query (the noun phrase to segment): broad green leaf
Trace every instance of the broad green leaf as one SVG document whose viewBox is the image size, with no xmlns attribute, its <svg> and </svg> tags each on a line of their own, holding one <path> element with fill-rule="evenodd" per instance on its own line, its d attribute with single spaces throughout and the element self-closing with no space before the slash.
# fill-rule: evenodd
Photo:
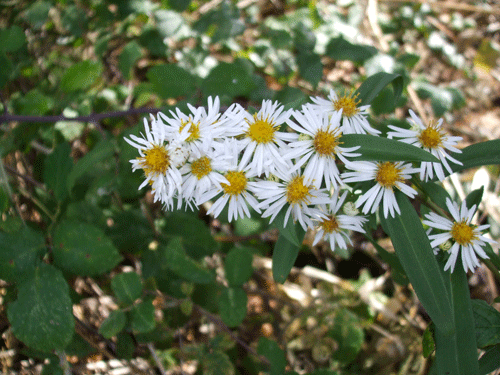
<svg viewBox="0 0 500 375">
<path fill-rule="evenodd" d="M 162 263 L 165 266 L 177 275 L 189 281 L 200 284 L 208 284 L 214 281 L 215 277 L 213 272 L 198 263 L 186 254 L 182 244 L 182 240 L 179 236 L 171 240 L 163 251 Z"/>
<path fill-rule="evenodd" d="M 72 304 L 69 294 L 69 288 L 61 272 L 51 265 L 40 263 L 33 273 L 19 285 L 17 299 L 7 306 L 7 315 L 15 336 L 31 348 L 45 352 L 64 349 L 72 339 L 74 328 L 74 321 L 72 309 Z"/>
<path fill-rule="evenodd" d="M 94 62 L 89 60 L 85 60 L 74 64 L 65 71 L 61 79 L 60 86 L 61 90 L 65 92 L 71 92 L 79 90 L 84 90 L 92 86 L 97 79 L 102 75 L 103 68 L 100 62 Z"/>
<path fill-rule="evenodd" d="M 235 247 L 228 253 L 225 259 L 224 263 L 225 275 L 229 285 L 234 287 L 242 285 L 249 280 L 253 272 L 252 261 L 253 257 L 249 250 L 242 248 L 237 248 Z"/>
<path fill-rule="evenodd" d="M 245 25 L 241 18 L 240 11 L 235 3 L 223 1 L 219 6 L 214 8 L 202 15 L 193 27 L 200 34 L 204 33 L 211 37 L 211 44 L 224 41 L 241 34 L 245 31 Z"/>
<path fill-rule="evenodd" d="M 67 182 L 68 177 L 73 166 L 73 161 L 70 156 L 71 148 L 68 143 L 61 143 L 55 148 L 51 154 L 46 157 L 44 165 L 44 181 L 50 190 L 54 191 L 54 195 L 59 202 L 63 201 L 68 196 L 69 192 Z"/>
<path fill-rule="evenodd" d="M 139 209 L 135 210 L 120 211 L 112 216 L 114 223 L 113 227 L 107 228 L 106 232 L 120 252 L 124 252 L 138 254 L 146 250 L 150 242 L 154 239 L 155 233 L 142 212 Z"/>
<path fill-rule="evenodd" d="M 149 81 L 152 85 L 153 91 L 161 97 L 165 99 L 171 98 L 175 98 L 193 93 L 196 87 L 196 80 L 194 76 L 183 68 L 173 64 L 156 65 L 149 69 L 146 75 Z"/>
<path fill-rule="evenodd" d="M 360 101 L 360 105 L 366 105 L 371 103 L 384 88 L 390 84 L 392 84 L 394 93 L 394 105 L 398 103 L 400 97 L 403 89 L 404 84 L 402 75 L 396 74 L 382 72 L 379 72 L 367 78 L 362 84 L 354 93 L 358 95 L 357 99 L 361 100 Z"/>
<path fill-rule="evenodd" d="M 397 255 L 420 301 L 433 321 L 443 333 L 453 332 L 452 312 L 452 307 L 441 271 L 419 217 L 405 194 L 396 191 L 396 200 L 402 214 L 384 219 L 382 214 L 381 219 L 385 224 Z"/>
<path fill-rule="evenodd" d="M 291 108 L 296 109 L 300 109 L 302 105 L 308 102 L 308 98 L 303 91 L 295 87 L 285 86 L 282 90 L 278 91 L 275 98 L 278 102 L 285 103 L 285 111 Z"/>
<path fill-rule="evenodd" d="M 244 290 L 238 287 L 234 288 L 227 288 L 223 289 L 219 299 L 219 309 L 221 318 L 226 325 L 230 327 L 236 327 L 240 325 L 243 321 L 246 316 L 247 308 L 247 296 Z"/>
<path fill-rule="evenodd" d="M 500 343 L 486 350 L 486 351 L 479 359 L 479 374 L 484 375 L 488 374 L 500 368 Z"/>
<path fill-rule="evenodd" d="M 0 30 L 0 51 L 9 52 L 14 52 L 20 49 L 26 42 L 26 38 L 22 28 L 16 25 L 11 26 L 11 27 Z"/>
<path fill-rule="evenodd" d="M 94 168 L 96 164 L 104 160 L 111 158 L 114 152 L 114 146 L 112 142 L 105 140 L 103 140 L 95 145 L 93 149 L 80 159 L 77 162 L 73 167 L 67 178 L 67 185 L 70 192 L 79 178 L 85 175 L 86 173 Z"/>
<path fill-rule="evenodd" d="M 258 354 L 268 359 L 269 363 L 270 363 L 268 371 L 269 375 L 283 375 L 285 372 L 285 368 L 287 363 L 284 351 L 280 348 L 278 344 L 274 341 L 264 337 L 260 337 L 258 343 L 257 350 Z"/>
<path fill-rule="evenodd" d="M 156 22 L 157 28 L 163 38 L 175 38 L 183 34 L 188 27 L 186 21 L 181 14 L 174 11 L 159 9 L 154 14 L 154 18 Z"/>
<path fill-rule="evenodd" d="M 161 232 L 170 238 L 173 237 L 181 236 L 183 240 L 182 242 L 186 250 L 187 254 L 195 259 L 200 259 L 205 256 L 213 254 L 218 248 L 218 244 L 210 233 L 210 230 L 204 222 L 191 214 L 180 212 L 176 212 L 170 213 L 166 216 L 166 224 Z"/>
<path fill-rule="evenodd" d="M 73 4 L 69 4 L 64 7 L 62 12 L 61 23 L 64 28 L 74 36 L 78 38 L 82 36 L 87 27 L 88 23 L 87 11 L 82 7 Z"/>
<path fill-rule="evenodd" d="M 323 73 L 323 65 L 320 56 L 309 51 L 309 52 L 304 51 L 297 55 L 297 64 L 299 68 L 299 72 L 302 78 L 310 83 L 315 89 L 320 81 L 321 81 Z"/>
<path fill-rule="evenodd" d="M 53 109 L 54 105 L 54 101 L 51 97 L 44 95 L 37 87 L 24 95 L 15 105 L 16 113 L 23 115 L 42 115 L 46 114 Z"/>
<path fill-rule="evenodd" d="M 460 374 L 466 375 L 479 375 L 477 348 L 475 332 L 474 328 L 475 326 L 470 296 L 470 292 L 466 273 L 462 267 L 457 267 L 451 275 L 451 290 L 454 314 L 454 319 L 455 331 L 453 338 L 456 342 L 456 361 L 460 370 Z M 453 359 L 447 358 L 447 362 Z"/>
<path fill-rule="evenodd" d="M 337 60 L 347 60 L 355 62 L 360 63 L 368 59 L 378 53 L 377 49 L 371 46 L 363 45 L 353 44 L 346 40 L 341 36 L 332 39 L 327 46 L 325 54 L 331 58 Z"/>
<path fill-rule="evenodd" d="M 126 80 L 130 79 L 131 75 L 131 71 L 135 64 L 138 59 L 142 56 L 141 49 L 139 45 L 136 41 L 131 41 L 123 47 L 123 49 L 119 57 L 118 66 L 123 76 Z"/>
<path fill-rule="evenodd" d="M 421 98 L 425 99 L 430 98 L 431 100 L 431 104 L 435 116 L 442 116 L 446 111 L 450 111 L 454 109 L 459 109 L 465 105 L 465 100 L 462 93 L 458 89 L 450 87 L 438 87 L 433 85 L 428 82 L 416 80 L 412 82 L 412 86 L 414 86 L 417 93 Z"/>
<path fill-rule="evenodd" d="M 500 313 L 494 308 L 484 301 L 479 299 L 475 299 L 471 301 L 472 303 L 472 307 L 475 324 L 475 329 L 477 345 L 478 348 L 482 348 L 500 343 Z"/>
<path fill-rule="evenodd" d="M 133 306 L 130 312 L 130 318 L 131 326 L 133 330 L 139 333 L 145 333 L 153 330 L 156 324 L 154 315 L 155 309 L 153 303 L 153 299 L 149 298 L 138 304 Z"/>
<path fill-rule="evenodd" d="M 243 60 L 239 59 L 231 63 L 222 62 L 212 69 L 202 83 L 201 88 L 206 96 L 226 95 L 230 97 L 243 96 L 247 96 L 255 87 L 252 71 Z"/>
<path fill-rule="evenodd" d="M 466 198 L 466 203 L 468 208 L 470 208 L 474 205 L 476 205 L 476 209 L 478 207 L 481 202 L 484 190 L 484 186 L 481 186 L 480 188 L 473 191 L 468 194 Z"/>
<path fill-rule="evenodd" d="M 113 310 L 109 315 L 102 323 L 98 331 L 103 337 L 109 339 L 115 336 L 124 329 L 126 322 L 126 313 L 122 310 Z"/>
<path fill-rule="evenodd" d="M 336 311 L 332 328 L 327 334 L 334 339 L 339 345 L 337 350 L 332 356 L 333 358 L 346 364 L 352 362 L 361 349 L 365 338 L 363 328 L 362 328 L 360 319 L 353 313 L 345 308 L 341 308 Z"/>
<path fill-rule="evenodd" d="M 189 6 L 191 2 L 191 0 L 163 0 L 164 4 L 166 2 L 171 8 L 177 11 L 181 12 L 187 9 Z"/>
<path fill-rule="evenodd" d="M 461 165 L 450 163 L 453 172 L 459 172 L 466 169 L 486 165 L 500 165 L 500 140 L 497 139 L 473 144 L 463 149 L 462 148 L 462 153 L 455 153 L 451 155 L 464 165 Z"/>
<path fill-rule="evenodd" d="M 203 370 L 203 375 L 235 375 L 235 369 L 233 363 L 228 355 L 220 350 L 215 351 L 211 352 L 204 355 L 202 360 Z"/>
<path fill-rule="evenodd" d="M 118 264 L 122 258 L 110 240 L 102 230 L 90 224 L 76 221 L 71 221 L 67 220 L 60 223 L 55 230 L 53 240 L 54 245 L 53 250 L 54 263 L 64 270 L 73 274 L 85 276 L 93 276 L 100 275 L 110 270 Z"/>
<path fill-rule="evenodd" d="M 142 285 L 141 280 L 138 274 L 134 272 L 128 272 L 119 274 L 113 277 L 111 281 L 111 287 L 115 295 L 122 304 L 126 305 L 130 305 L 137 299 L 141 296 L 142 292 Z"/>
<path fill-rule="evenodd" d="M 0 66 L 2 66 L 2 69 L 0 69 L 0 89 L 2 89 L 9 80 L 11 78 L 11 74 L 13 69 L 13 65 L 11 61 L 6 55 L 3 51 L 0 51 Z"/>
<path fill-rule="evenodd" d="M 149 28 L 145 27 L 142 32 L 138 39 L 139 43 L 144 47 L 154 56 L 165 56 L 167 50 L 167 46 L 164 42 L 164 39 L 156 28 Z"/>
<path fill-rule="evenodd" d="M 24 17 L 31 26 L 35 29 L 40 29 L 46 22 L 49 15 L 49 11 L 52 6 L 50 2 L 41 0 L 35 1 L 24 11 Z"/>
<path fill-rule="evenodd" d="M 10 233 L 0 232 L 0 279 L 10 282 L 15 282 L 24 280 L 25 275 L 32 274 L 37 264 L 37 260 L 45 247 L 45 240 L 41 232 L 36 231 L 27 226 L 23 225 L 18 231 Z"/>
<path fill-rule="evenodd" d="M 345 134 L 341 136 L 342 147 L 348 147 L 361 146 L 356 152 L 363 154 L 358 157 L 351 157 L 350 160 L 377 161 L 417 161 L 440 162 L 435 156 L 421 148 L 402 142 L 396 140 L 365 134 Z"/>
<path fill-rule="evenodd" d="M 281 233 L 274 247 L 272 259 L 273 259 L 272 266 L 273 277 L 276 283 L 284 283 L 286 280 L 297 258 L 300 248 L 301 247 L 291 242 Z"/>
</svg>

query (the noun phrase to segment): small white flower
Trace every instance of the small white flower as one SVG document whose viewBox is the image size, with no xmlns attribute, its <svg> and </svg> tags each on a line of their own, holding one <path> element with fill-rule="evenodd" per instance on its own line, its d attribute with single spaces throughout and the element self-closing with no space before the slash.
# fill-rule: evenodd
<svg viewBox="0 0 500 375">
<path fill-rule="evenodd" d="M 342 111 L 342 120 L 341 131 L 346 134 L 366 134 L 377 135 L 381 132 L 371 127 L 367 119 L 369 105 L 359 106 L 358 108 L 359 101 L 353 91 L 350 92 L 340 97 L 336 94 L 334 90 L 330 90 L 330 94 L 328 96 L 328 100 L 320 97 L 310 98 L 314 103 L 313 108 L 320 112 L 325 112 L 329 114 L 334 114 L 335 112 Z"/>
<path fill-rule="evenodd" d="M 309 206 L 313 205 L 330 203 L 330 198 L 325 189 L 317 189 L 314 185 L 305 183 L 304 176 L 296 173 L 287 172 L 289 173 L 278 175 L 282 182 L 268 181 L 258 181 L 254 190 L 256 196 L 262 201 L 258 207 L 264 209 L 262 217 L 269 217 L 271 223 L 281 210 L 285 207 L 286 210 L 284 224 L 286 224 L 291 213 L 294 221 L 298 220 L 301 225 L 306 231 L 308 227 L 313 227 L 312 217 L 319 216 L 323 216 L 320 211 Z"/>
<path fill-rule="evenodd" d="M 449 250 L 450 254 L 444 268 L 445 271 L 451 268 L 451 272 L 453 272 L 459 251 L 461 251 L 462 264 L 465 271 L 469 270 L 474 273 L 475 266 L 479 268 L 480 264 L 476 254 L 485 259 L 489 258 L 482 248 L 486 242 L 491 243 L 496 242 L 482 235 L 482 231 L 488 229 L 489 225 L 476 226 L 471 223 L 476 210 L 476 204 L 469 210 L 464 199 L 460 208 L 456 202 L 452 202 L 450 198 L 446 198 L 446 204 L 453 220 L 441 216 L 433 212 L 426 215 L 423 223 L 433 228 L 445 231 L 445 232 L 428 236 L 431 241 L 431 247 L 435 248 L 452 240 L 453 244 Z"/>
<path fill-rule="evenodd" d="M 315 187 L 319 188 L 324 179 L 327 189 L 333 188 L 337 189 L 342 183 L 339 170 L 336 162 L 337 158 L 343 163 L 348 163 L 346 157 L 360 156 L 361 154 L 352 152 L 360 148 L 360 146 L 348 148 L 340 147 L 342 133 L 340 129 L 340 122 L 341 112 L 335 112 L 331 115 L 314 111 L 311 105 L 303 106 L 302 112 L 297 111 L 293 113 L 298 125 L 291 120 L 286 123 L 299 134 L 299 140 L 288 144 L 289 150 L 283 154 L 283 158 L 292 159 L 301 158 L 297 161 L 294 169 L 298 169 L 306 164 L 303 174 L 305 183 L 312 183 Z"/>
<path fill-rule="evenodd" d="M 363 205 L 362 213 L 366 214 L 370 212 L 374 214 L 382 200 L 384 216 L 387 217 L 389 212 L 393 218 L 396 211 L 399 215 L 401 213 L 394 194 L 394 188 L 401 190 L 406 195 L 412 198 L 417 194 L 417 191 L 405 184 L 406 180 L 411 178 L 411 174 L 419 171 L 419 168 L 413 168 L 411 163 L 404 164 L 403 162 L 381 162 L 357 161 L 347 164 L 348 168 L 355 171 L 342 173 L 343 182 L 350 182 L 375 181 L 375 185 L 359 198 L 356 203 L 357 208 Z"/>
<path fill-rule="evenodd" d="M 313 246 L 317 244 L 321 239 L 328 239 L 332 252 L 336 249 L 347 249 L 348 244 L 352 245 L 350 238 L 350 231 L 354 231 L 364 233 L 363 225 L 367 220 L 366 218 L 359 216 L 337 214 L 341 208 L 347 195 L 347 191 L 346 190 L 339 199 L 339 190 L 336 190 L 332 198 L 332 202 L 327 205 L 321 205 L 320 210 L 327 216 L 318 219 L 317 232 L 313 241 Z"/>
<path fill-rule="evenodd" d="M 450 175 L 453 172 L 448 163 L 448 160 L 456 164 L 462 165 L 462 163 L 449 155 L 447 151 L 461 153 L 461 150 L 455 147 L 462 137 L 452 136 L 447 135 L 442 127 L 443 119 L 439 119 L 437 122 L 431 121 L 428 125 L 424 125 L 420 118 L 411 110 L 409 110 L 411 118 L 407 119 L 412 124 L 411 129 L 405 129 L 390 125 L 388 127 L 394 131 L 388 133 L 388 138 L 399 138 L 400 141 L 422 148 L 438 158 L 441 162 L 421 162 L 420 179 L 426 181 L 433 178 L 434 174 L 442 181 L 445 177 L 442 165 L 444 166 Z"/>
<path fill-rule="evenodd" d="M 258 113 L 252 116 L 248 113 L 246 113 L 243 125 L 244 138 L 242 140 L 244 151 L 240 161 L 243 166 L 248 164 L 248 168 L 258 176 L 263 173 L 267 176 L 279 169 L 286 167 L 285 161 L 279 151 L 286 146 L 286 142 L 296 140 L 298 136 L 292 133 L 280 132 L 278 131 L 281 125 L 287 122 L 293 111 L 292 110 L 284 111 L 284 106 L 279 106 L 278 102 L 267 101 L 263 101 L 262 106 Z"/>
</svg>

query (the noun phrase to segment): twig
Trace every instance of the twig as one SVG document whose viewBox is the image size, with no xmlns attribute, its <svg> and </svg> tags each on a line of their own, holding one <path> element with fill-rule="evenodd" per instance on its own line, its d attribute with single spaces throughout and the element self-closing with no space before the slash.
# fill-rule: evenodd
<svg viewBox="0 0 500 375">
<path fill-rule="evenodd" d="M 500 15 L 500 9 L 495 7 L 487 8 L 475 5 L 446 1 L 447 2 L 440 1 L 430 2 L 423 0 L 379 0 L 384 2 L 405 3 L 409 3 L 426 4 L 433 8 L 448 9 L 468 12 L 485 13 L 489 14 Z"/>
<path fill-rule="evenodd" d="M 41 183 L 26 175 L 24 175 L 20 173 L 8 165 L 4 164 L 5 169 L 10 173 L 15 175 L 19 177 L 35 186 L 44 190 L 45 191 L 47 190 L 44 184 Z"/>
<path fill-rule="evenodd" d="M 166 375 L 166 372 L 164 367 L 157 355 L 155 351 L 155 349 L 153 343 L 147 343 L 147 347 L 152 357 L 155 362 L 156 366 L 161 374 L 162 375 Z"/>
<path fill-rule="evenodd" d="M 373 32 L 379 41 L 381 49 L 385 52 L 389 51 L 389 44 L 385 39 L 381 29 L 378 23 L 378 17 L 377 0 L 368 0 L 368 3 L 366 11 L 368 18 L 368 20 Z"/>
</svg>

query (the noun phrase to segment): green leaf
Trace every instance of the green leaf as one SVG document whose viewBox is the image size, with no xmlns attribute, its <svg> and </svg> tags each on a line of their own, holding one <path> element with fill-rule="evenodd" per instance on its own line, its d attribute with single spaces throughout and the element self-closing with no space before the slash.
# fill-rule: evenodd
<svg viewBox="0 0 500 375">
<path fill-rule="evenodd" d="M 32 3 L 32 5 L 27 8 L 24 12 L 24 17 L 31 25 L 35 29 L 40 29 L 46 22 L 49 15 L 49 11 L 52 6 L 50 2 L 41 0 Z"/>
<path fill-rule="evenodd" d="M 253 257 L 249 250 L 242 248 L 237 248 L 235 247 L 228 253 L 225 259 L 224 265 L 225 273 L 226 278 L 230 286 L 236 287 L 242 285 L 249 280 L 253 272 L 252 261 Z"/>
<path fill-rule="evenodd" d="M 13 69 L 13 65 L 11 61 L 6 55 L 3 51 L 0 51 L 0 66 L 2 66 L 2 69 L 0 69 L 0 90 L 4 87 L 11 77 L 11 74 Z"/>
<path fill-rule="evenodd" d="M 333 327 L 327 334 L 334 339 L 339 345 L 332 357 L 337 360 L 347 364 L 353 361 L 361 349 L 365 338 L 363 329 L 362 329 L 360 320 L 355 314 L 344 308 L 342 308 L 337 310 L 335 314 Z"/>
<path fill-rule="evenodd" d="M 196 87 L 196 81 L 193 75 L 184 69 L 174 64 L 166 64 L 164 65 L 158 65 L 150 68 L 146 74 L 147 78 L 151 82 L 154 92 L 164 99 L 175 98 L 193 93 Z"/>
<path fill-rule="evenodd" d="M 181 12 L 187 9 L 189 6 L 191 2 L 191 0 L 166 0 L 166 1 L 170 6 L 173 9 L 177 11 Z"/>
<path fill-rule="evenodd" d="M 60 86 L 61 90 L 65 92 L 72 92 L 80 90 L 84 90 L 92 86 L 97 79 L 102 75 L 103 68 L 100 62 L 95 62 L 88 60 L 84 60 L 73 65 L 67 69 L 65 71 L 61 79 Z"/>
<path fill-rule="evenodd" d="M 459 172 L 466 169 L 486 165 L 500 165 L 500 139 L 481 142 L 479 142 L 462 149 L 462 153 L 454 153 L 452 156 L 464 165 L 461 165 L 450 163 L 453 172 Z"/>
<path fill-rule="evenodd" d="M 59 202 L 63 201 L 68 196 L 69 192 L 67 182 L 68 177 L 73 166 L 73 161 L 70 156 L 71 148 L 68 143 L 61 143 L 55 148 L 51 154 L 46 157 L 44 165 L 44 181 L 49 189 L 53 191 L 56 198 Z"/>
<path fill-rule="evenodd" d="M 284 352 L 275 341 L 268 339 L 264 337 L 260 337 L 258 343 L 257 351 L 260 356 L 267 358 L 270 364 L 269 367 L 269 375 L 283 375 L 285 372 L 286 363 L 287 364 Z"/>
<path fill-rule="evenodd" d="M 142 212 L 138 210 L 129 210 L 125 211 L 120 211 L 111 217 L 113 218 L 114 224 L 111 228 L 107 228 L 106 232 L 120 252 L 128 252 L 134 254 L 138 254 L 146 250 L 150 242 L 154 239 L 155 233 Z"/>
<path fill-rule="evenodd" d="M 215 277 L 212 271 L 202 266 L 186 254 L 182 245 L 182 240 L 180 237 L 176 237 L 169 242 L 167 247 L 164 249 L 162 263 L 169 269 L 177 275 L 189 281 L 200 284 L 208 284 L 214 281 Z"/>
<path fill-rule="evenodd" d="M 238 59 L 231 63 L 221 62 L 209 72 L 208 76 L 204 80 L 201 86 L 204 94 L 207 96 L 226 95 L 232 98 L 238 96 L 248 96 L 255 86 L 253 75 L 250 67 L 242 59 Z"/>
<path fill-rule="evenodd" d="M 274 247 L 272 259 L 273 259 L 272 266 L 273 277 L 276 283 L 284 283 L 286 280 L 297 258 L 300 248 L 301 247 L 291 242 L 281 233 Z"/>
<path fill-rule="evenodd" d="M 348 147 L 361 146 L 356 152 L 363 154 L 358 157 L 350 157 L 351 161 L 357 160 L 370 161 L 417 161 L 440 162 L 435 156 L 421 148 L 402 142 L 391 139 L 365 134 L 345 134 L 341 136 L 342 147 Z"/>
<path fill-rule="evenodd" d="M 286 214 L 287 206 L 278 213 L 271 224 L 272 227 L 278 229 L 280 232 L 280 236 L 284 236 L 287 240 L 298 247 L 300 247 L 302 243 L 303 239 L 305 233 L 301 227 L 295 224 L 290 216 L 289 217 L 286 226 L 285 226 L 284 222 Z"/>
<path fill-rule="evenodd" d="M 230 327 L 236 327 L 240 325 L 243 321 L 246 316 L 247 308 L 247 296 L 244 290 L 240 288 L 224 288 L 219 299 L 219 309 L 221 318 L 226 325 Z"/>
<path fill-rule="evenodd" d="M 449 319 L 452 314 L 451 305 L 445 283 L 429 241 L 418 216 L 406 195 L 398 191 L 396 191 L 396 201 L 401 211 L 401 215 L 385 218 L 381 214 L 381 219 L 385 224 L 397 255 L 420 301 L 433 321 L 440 330 L 445 333 L 453 331 L 453 322 Z"/>
<path fill-rule="evenodd" d="M 131 41 L 124 46 L 122 51 L 119 57 L 118 66 L 123 76 L 126 80 L 130 79 L 131 75 L 131 71 L 134 66 L 136 62 L 142 55 L 141 49 L 139 45 L 136 41 Z"/>
<path fill-rule="evenodd" d="M 138 304 L 134 305 L 130 313 L 130 318 L 131 326 L 133 330 L 139 333 L 144 333 L 152 331 L 155 327 L 156 324 L 154 315 L 155 309 L 153 303 L 153 299 L 149 298 Z"/>
<path fill-rule="evenodd" d="M 479 374 L 486 375 L 500 368 L 500 344 L 494 346 L 490 348 L 483 354 L 479 360 Z"/>
<path fill-rule="evenodd" d="M 462 93 L 457 89 L 448 87 L 444 88 L 435 86 L 425 81 L 414 80 L 412 83 L 418 95 L 424 99 L 431 98 L 431 104 L 435 116 L 441 116 L 447 111 L 462 108 L 465 104 L 465 100 Z"/>
<path fill-rule="evenodd" d="M 158 57 L 165 56 L 167 50 L 167 46 L 164 42 L 164 39 L 156 28 L 147 28 L 147 27 L 143 29 L 142 33 L 139 37 L 139 43 L 144 47 L 149 50 L 152 55 Z"/>
<path fill-rule="evenodd" d="M 96 164 L 104 160 L 111 158 L 114 152 L 114 147 L 113 143 L 106 140 L 103 140 L 95 145 L 93 149 L 80 159 L 77 162 L 72 169 L 67 178 L 67 185 L 70 192 L 79 178 L 83 176 L 90 170 L 95 167 Z"/>
<path fill-rule="evenodd" d="M 390 84 L 392 84 L 394 93 L 394 104 L 395 106 L 398 102 L 402 92 L 404 84 L 402 75 L 396 74 L 382 72 L 379 72 L 367 78 L 357 90 L 356 89 L 355 95 L 358 94 L 357 100 L 358 98 L 360 101 L 360 105 L 366 105 L 371 103 L 384 88 Z"/>
<path fill-rule="evenodd" d="M 218 350 L 213 352 L 205 354 L 202 361 L 203 369 L 203 375 L 235 375 L 235 369 L 230 357 L 225 353 Z"/>
<path fill-rule="evenodd" d="M 419 182 L 419 186 L 422 190 L 432 202 L 436 203 L 439 207 L 446 208 L 446 198 L 452 199 L 451 198 L 447 191 L 440 185 L 434 182 Z"/>
<path fill-rule="evenodd" d="M 323 65 L 320 56 L 314 53 L 305 51 L 301 52 L 297 55 L 297 64 L 299 68 L 299 72 L 302 78 L 310 83 L 315 89 L 321 80 L 323 75 Z"/>
<path fill-rule="evenodd" d="M 87 27 L 88 23 L 87 11 L 82 7 L 72 4 L 64 6 L 63 13 L 61 20 L 62 25 L 67 31 L 73 35 L 78 38 L 82 36 L 84 32 Z"/>
<path fill-rule="evenodd" d="M 7 306 L 7 315 L 15 336 L 31 348 L 45 352 L 64 349 L 72 339 L 74 328 L 74 320 L 72 310 L 72 304 L 69 294 L 69 288 L 61 272 L 51 265 L 40 263 L 33 273 L 19 285 L 17 299 Z"/>
<path fill-rule="evenodd" d="M 154 14 L 154 18 L 156 22 L 157 28 L 163 38 L 176 38 L 182 34 L 184 30 L 188 29 L 187 22 L 181 14 L 174 11 L 159 9 Z"/>
<path fill-rule="evenodd" d="M 54 245 L 53 248 L 54 264 L 73 274 L 85 276 L 93 276 L 100 275 L 110 270 L 120 262 L 122 258 L 110 240 L 102 230 L 90 224 L 71 220 L 63 221 L 56 227 L 53 240 Z"/>
<path fill-rule="evenodd" d="M 126 322 L 126 313 L 122 310 L 113 310 L 109 315 L 102 323 L 98 331 L 103 337 L 109 339 L 115 336 L 124 329 Z"/>
<path fill-rule="evenodd" d="M 477 299 L 472 300 L 472 307 L 475 324 L 476 338 L 478 348 L 483 348 L 492 345 L 500 344 L 500 313 L 494 308 L 484 301 Z"/>
<path fill-rule="evenodd" d="M 22 28 L 16 25 L 10 27 L 2 30 L 0 30 L 0 51 L 9 52 L 14 52 L 20 49 L 26 42 L 26 38 Z"/>
<path fill-rule="evenodd" d="M 16 112 L 23 115 L 43 115 L 52 110 L 54 106 L 54 101 L 52 98 L 45 95 L 36 88 L 31 90 L 20 99 L 18 103 L 16 103 Z"/>
<path fill-rule="evenodd" d="M 118 358 L 125 359 L 129 360 L 133 358 L 134 353 L 136 345 L 134 341 L 129 333 L 122 332 L 117 335 L 116 348 L 116 354 Z"/>
<path fill-rule="evenodd" d="M 11 233 L 0 232 L 0 279 L 10 282 L 15 282 L 24 280 L 25 275 L 32 274 L 37 264 L 37 260 L 45 247 L 45 240 L 41 232 L 36 231 L 27 226 L 23 225 L 18 231 Z"/>
<path fill-rule="evenodd" d="M 467 207 L 471 208 L 474 205 L 476 205 L 476 209 L 478 207 L 481 202 L 484 190 L 484 186 L 479 187 L 481 188 L 475 190 L 471 192 L 467 195 L 466 200 Z"/>
<path fill-rule="evenodd" d="M 142 292 L 142 285 L 141 280 L 138 274 L 134 272 L 128 272 L 119 274 L 113 277 L 111 281 L 111 287 L 115 295 L 122 304 L 126 305 L 130 305 L 137 299 L 141 296 Z"/>
<path fill-rule="evenodd" d="M 338 37 L 333 39 L 327 45 L 325 54 L 331 58 L 337 60 L 347 60 L 355 62 L 360 63 L 370 58 L 379 52 L 373 46 L 353 44 L 346 40 L 341 36 Z"/>
<path fill-rule="evenodd" d="M 428 358 L 434 351 L 435 350 L 434 333 L 434 329 L 433 324 L 431 321 L 426 328 L 423 334 L 422 339 L 422 353 L 424 357 L 424 358 Z"/>
</svg>

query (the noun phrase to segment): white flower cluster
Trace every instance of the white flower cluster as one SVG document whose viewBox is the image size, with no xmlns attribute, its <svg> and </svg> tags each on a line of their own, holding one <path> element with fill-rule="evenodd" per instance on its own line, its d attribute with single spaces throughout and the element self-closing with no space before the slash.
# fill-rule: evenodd
<svg viewBox="0 0 500 375">
<path fill-rule="evenodd" d="M 370 126 L 366 117 L 368 106 L 358 106 L 359 102 L 352 92 L 340 97 L 332 90 L 327 100 L 316 96 L 300 110 L 286 110 L 278 102 L 264 101 L 258 113 L 251 114 L 240 105 L 234 104 L 221 113 L 219 98 L 208 98 L 208 108 L 188 106 L 190 112 L 186 114 L 177 109 L 151 118 L 150 124 L 145 120 L 145 133 L 140 137 L 132 135 L 125 140 L 139 151 L 140 157 L 131 160 L 133 170 L 142 169 L 146 177 L 140 188 L 150 183 L 155 201 L 160 201 L 166 210 L 197 206 L 212 201 L 208 213 L 217 218 L 226 207 L 229 221 L 250 215 L 250 208 L 273 221 L 280 212 L 285 213 L 285 226 L 290 217 L 305 229 L 311 228 L 317 231 L 313 244 L 327 238 L 333 248 L 345 249 L 350 242 L 349 231 L 364 232 L 363 226 L 367 219 L 359 214 L 358 207 L 363 214 L 374 213 L 382 203 L 385 217 L 400 214 L 394 193 L 395 188 L 412 198 L 418 193 L 407 183 L 413 173 L 420 173 L 421 179 L 445 178 L 441 164 L 451 173 L 447 160 L 460 163 L 448 155 L 447 151 L 460 152 L 455 146 L 460 138 L 447 136 L 441 128 L 442 121 L 425 126 L 414 113 L 410 112 L 413 125 L 411 130 L 392 127 L 388 135 L 425 149 L 438 157 L 441 163 L 423 163 L 418 167 L 402 162 L 387 162 L 351 161 L 364 153 L 359 147 L 342 147 L 342 134 L 368 134 L 377 136 L 381 133 Z M 365 193 L 356 198 L 355 192 L 347 183 L 362 182 Z"/>
</svg>

